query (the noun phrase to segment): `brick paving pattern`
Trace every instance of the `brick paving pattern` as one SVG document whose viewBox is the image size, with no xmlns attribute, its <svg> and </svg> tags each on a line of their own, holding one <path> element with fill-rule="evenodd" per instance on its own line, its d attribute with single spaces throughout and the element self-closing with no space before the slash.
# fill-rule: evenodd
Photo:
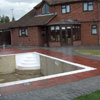
<svg viewBox="0 0 100 100">
<path fill-rule="evenodd" d="M 23 93 L 11 95 L 6 96 L 2 96 L 1 95 L 0 100 L 72 100 L 72 99 L 77 97 L 83 95 L 93 92 L 97 90 L 100 90 L 100 76 L 96 76 L 98 77 L 94 77 L 92 78 L 86 79 L 79 81 L 66 84 L 54 86 L 52 87 L 41 89 L 33 91 L 31 91 Z"/>
</svg>

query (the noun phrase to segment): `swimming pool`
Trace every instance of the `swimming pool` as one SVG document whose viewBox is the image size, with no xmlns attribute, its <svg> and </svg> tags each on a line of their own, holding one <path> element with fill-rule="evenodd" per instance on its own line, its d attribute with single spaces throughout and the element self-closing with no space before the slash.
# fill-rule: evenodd
<svg viewBox="0 0 100 100">
<path fill-rule="evenodd" d="M 27 79 L 23 80 L 25 79 L 17 80 L 12 82 L 0 83 L 0 87 L 8 86 L 18 84 L 22 84 L 24 83 L 37 81 L 41 80 L 50 79 L 52 78 L 64 76 L 74 74 L 88 71 L 93 70 L 95 70 L 95 68 L 88 66 L 83 65 L 76 63 L 64 60 L 54 57 L 50 56 L 35 52 L 30 52 L 28 53 L 21 53 L 13 55 L 14 54 L 8 55 L 1 55 L 0 58 L 0 73 L 3 74 L 7 74 L 12 73 L 17 69 L 18 72 L 23 71 L 21 72 L 29 71 L 28 73 L 30 74 L 31 72 L 34 76 L 34 72 L 36 74 L 40 74 L 40 73 L 42 74 L 38 76 L 40 77 L 30 78 L 32 79 Z M 26 74 L 25 72 L 24 74 Z M 4 63 L 1 63 L 2 62 Z"/>
</svg>

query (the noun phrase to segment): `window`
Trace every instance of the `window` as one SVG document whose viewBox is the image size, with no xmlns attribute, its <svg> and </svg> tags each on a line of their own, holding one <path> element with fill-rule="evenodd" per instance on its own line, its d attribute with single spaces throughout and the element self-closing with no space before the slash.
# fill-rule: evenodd
<svg viewBox="0 0 100 100">
<path fill-rule="evenodd" d="M 64 26 L 60 29 L 65 30 L 66 28 Z"/>
<path fill-rule="evenodd" d="M 42 27 L 41 30 L 41 34 L 43 37 L 46 36 L 46 27 Z"/>
<path fill-rule="evenodd" d="M 67 27 L 67 29 L 71 29 L 71 27 Z"/>
<path fill-rule="evenodd" d="M 59 42 L 60 40 L 60 27 L 58 26 L 51 26 L 50 29 L 50 41 L 53 42 Z"/>
<path fill-rule="evenodd" d="M 55 27 L 53 26 L 51 26 L 51 31 L 55 30 Z"/>
<path fill-rule="evenodd" d="M 97 26 L 96 25 L 92 25 L 92 34 L 95 34 L 93 35 L 97 34 Z"/>
<path fill-rule="evenodd" d="M 56 26 L 56 31 L 60 30 L 60 27 L 58 26 Z"/>
<path fill-rule="evenodd" d="M 85 2 L 84 5 L 84 11 L 92 11 L 93 9 L 93 2 Z"/>
<path fill-rule="evenodd" d="M 66 4 L 68 5 L 62 5 L 62 12 L 63 14 L 68 13 L 70 13 L 70 5 Z"/>
<path fill-rule="evenodd" d="M 73 41 L 81 40 L 81 29 L 80 25 L 74 25 L 73 28 Z"/>
<path fill-rule="evenodd" d="M 46 3 L 42 8 L 42 14 L 48 14 L 50 9 L 49 8 L 49 7 Z"/>
<path fill-rule="evenodd" d="M 28 36 L 28 30 L 25 28 L 20 28 L 19 31 L 19 36 Z"/>
</svg>

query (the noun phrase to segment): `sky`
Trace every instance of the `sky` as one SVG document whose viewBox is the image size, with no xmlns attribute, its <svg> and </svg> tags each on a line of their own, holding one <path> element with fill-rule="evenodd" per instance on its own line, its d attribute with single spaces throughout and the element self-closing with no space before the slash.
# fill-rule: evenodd
<svg viewBox="0 0 100 100">
<path fill-rule="evenodd" d="M 12 11 L 13 13 L 13 14 L 16 20 L 17 20 L 27 13 L 31 10 L 32 10 L 34 6 L 38 4 L 38 3 L 42 1 L 43 0 L 0 0 L 0 16 L 4 16 L 2 15 L 9 16 L 11 20 L 12 16 Z"/>
</svg>

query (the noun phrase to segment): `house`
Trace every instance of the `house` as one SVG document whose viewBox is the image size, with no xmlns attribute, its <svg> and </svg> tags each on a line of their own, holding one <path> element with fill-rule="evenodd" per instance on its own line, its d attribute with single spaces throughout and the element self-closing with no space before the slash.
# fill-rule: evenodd
<svg viewBox="0 0 100 100">
<path fill-rule="evenodd" d="M 28 13 L 17 21 L 8 23 L 6 24 L 1 24 L 0 27 L 0 43 L 1 45 L 5 43 L 5 44 L 9 44 L 13 46 L 18 46 L 22 45 L 27 46 L 63 46 L 72 45 L 76 46 L 83 45 L 100 45 L 100 0 L 42 0 L 42 2 L 41 2 L 37 5 Z"/>
</svg>

